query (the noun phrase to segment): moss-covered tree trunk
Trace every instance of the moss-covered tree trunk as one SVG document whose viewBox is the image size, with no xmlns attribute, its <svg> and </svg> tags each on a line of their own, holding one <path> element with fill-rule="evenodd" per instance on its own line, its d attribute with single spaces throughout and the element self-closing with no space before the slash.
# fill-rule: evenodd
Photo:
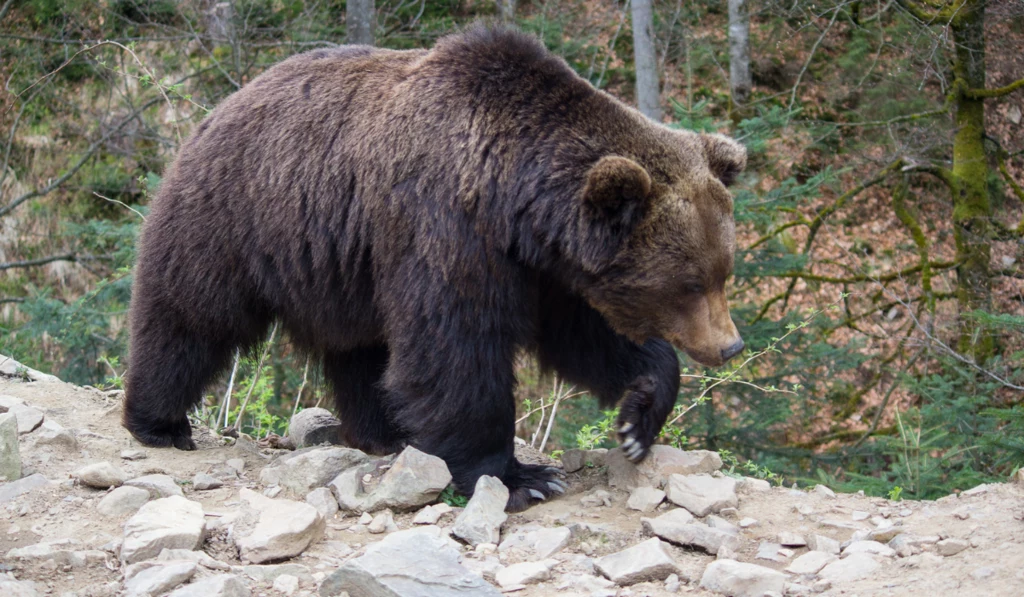
<svg viewBox="0 0 1024 597">
<path fill-rule="evenodd" d="M 985 39 L 984 30 L 985 0 L 964 0 L 956 3 L 956 11 L 950 26 L 955 52 L 954 71 L 956 90 L 954 109 L 955 129 L 953 145 L 953 165 L 950 183 L 953 205 L 953 221 L 958 263 L 957 274 L 958 280 L 957 295 L 961 313 L 961 326 L 958 349 L 972 355 L 980 362 L 994 353 L 994 336 L 981 331 L 966 314 L 975 310 L 989 310 L 991 306 L 992 272 L 990 266 L 991 251 L 990 234 L 992 207 L 987 185 L 989 168 L 984 149 L 984 98 L 971 98 L 968 89 L 985 89 Z"/>
</svg>

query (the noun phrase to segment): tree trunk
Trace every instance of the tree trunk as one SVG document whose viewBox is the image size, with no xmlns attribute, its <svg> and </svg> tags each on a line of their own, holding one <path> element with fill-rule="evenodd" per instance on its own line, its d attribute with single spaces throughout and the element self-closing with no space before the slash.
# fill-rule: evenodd
<svg viewBox="0 0 1024 597">
<path fill-rule="evenodd" d="M 500 21 L 503 23 L 510 24 L 514 23 L 517 4 L 517 0 L 497 0 L 499 16 Z"/>
<path fill-rule="evenodd" d="M 374 0 L 348 0 L 347 5 L 348 44 L 373 45 L 376 26 Z"/>
<path fill-rule="evenodd" d="M 749 38 L 749 18 L 747 0 L 728 0 L 729 22 L 728 31 L 730 54 L 730 90 L 734 111 L 739 112 L 741 107 L 747 104 L 752 86 L 750 67 Z"/>
<path fill-rule="evenodd" d="M 954 234 L 959 265 L 957 269 L 957 295 L 961 313 L 990 309 L 992 286 L 990 230 L 992 207 L 987 185 L 989 169 L 984 148 L 984 98 L 969 98 L 965 89 L 985 89 L 985 47 L 984 24 L 985 0 L 966 0 L 950 24 L 955 52 L 953 70 L 959 90 L 954 108 L 956 126 L 953 144 L 952 191 Z M 992 334 L 981 333 L 970 318 L 961 318 L 961 331 L 958 345 L 959 351 L 973 355 L 979 363 L 993 354 L 995 346 Z"/>
<path fill-rule="evenodd" d="M 659 87 L 656 56 L 653 40 L 653 13 L 651 0 L 632 0 L 632 17 L 636 82 L 636 90 L 637 102 L 639 110 L 648 117 L 656 121 L 661 121 L 662 115 L 659 99 Z"/>
</svg>

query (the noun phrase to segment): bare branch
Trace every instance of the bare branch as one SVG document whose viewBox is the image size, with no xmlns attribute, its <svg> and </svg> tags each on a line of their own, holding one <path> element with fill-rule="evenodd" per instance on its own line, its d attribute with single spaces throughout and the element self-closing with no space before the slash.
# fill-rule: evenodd
<svg viewBox="0 0 1024 597">
<path fill-rule="evenodd" d="M 4 263 L 0 263 L 0 271 L 4 270 L 20 268 L 27 268 L 46 264 L 58 261 L 67 261 L 74 262 L 78 260 L 77 254 L 72 253 L 50 256 L 48 257 L 29 260 L 10 262 Z"/>
</svg>

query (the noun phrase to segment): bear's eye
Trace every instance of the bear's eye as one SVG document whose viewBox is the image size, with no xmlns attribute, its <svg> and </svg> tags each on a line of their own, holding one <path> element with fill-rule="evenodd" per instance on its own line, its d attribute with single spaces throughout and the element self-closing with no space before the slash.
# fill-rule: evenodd
<svg viewBox="0 0 1024 597">
<path fill-rule="evenodd" d="M 706 289 L 702 283 L 696 282 L 692 282 L 684 285 L 683 288 L 684 293 L 689 294 L 704 294 Z"/>
</svg>

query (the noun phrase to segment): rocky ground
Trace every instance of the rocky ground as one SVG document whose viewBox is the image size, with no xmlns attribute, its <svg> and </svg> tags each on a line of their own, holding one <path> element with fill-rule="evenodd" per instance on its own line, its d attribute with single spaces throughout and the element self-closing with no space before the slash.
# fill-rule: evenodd
<svg viewBox="0 0 1024 597">
<path fill-rule="evenodd" d="M 932 502 L 897 501 L 834 493 L 823 485 L 808 490 L 771 487 L 764 481 L 723 476 L 718 454 L 659 447 L 637 468 L 617 451 L 568 452 L 563 459 L 568 487 L 566 495 L 510 516 L 501 511 L 508 492 L 496 479 L 484 477 L 465 509 L 437 503 L 450 477 L 442 461 L 412 449 L 383 460 L 338 446 L 305 447 L 295 451 L 262 448 L 247 439 L 228 440 L 197 429 L 198 452 L 142 448 L 119 426 L 121 394 L 73 386 L 0 358 L 0 473 L 10 480 L 0 482 L 0 596 L 131 596 L 340 595 L 600 595 L 917 595 L 1024 596 L 1024 482 L 986 485 Z"/>
</svg>

